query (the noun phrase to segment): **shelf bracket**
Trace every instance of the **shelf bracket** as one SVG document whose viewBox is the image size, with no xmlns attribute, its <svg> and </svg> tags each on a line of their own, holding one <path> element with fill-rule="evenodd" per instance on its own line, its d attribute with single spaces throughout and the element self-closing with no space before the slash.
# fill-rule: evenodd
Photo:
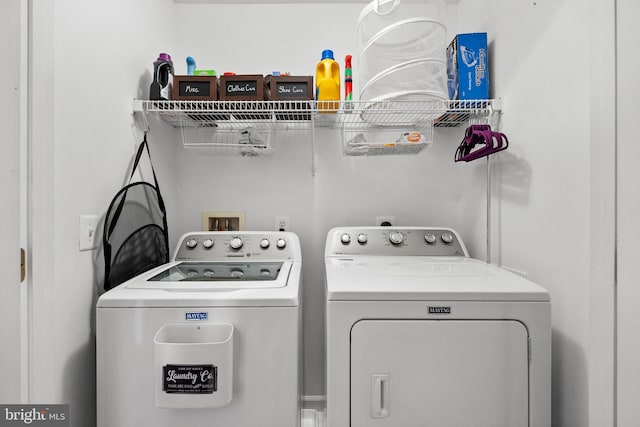
<svg viewBox="0 0 640 427">
<path fill-rule="evenodd" d="M 146 105 L 144 101 L 133 98 L 131 105 L 130 113 L 135 119 L 136 113 L 140 113 L 142 117 L 144 125 L 144 130 L 146 133 L 150 132 L 150 127 L 149 122 L 147 116 Z"/>
</svg>

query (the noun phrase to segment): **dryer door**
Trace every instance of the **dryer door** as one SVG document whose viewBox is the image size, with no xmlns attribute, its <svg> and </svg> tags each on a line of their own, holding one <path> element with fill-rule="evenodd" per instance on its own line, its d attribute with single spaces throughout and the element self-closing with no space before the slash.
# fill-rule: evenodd
<svg viewBox="0 0 640 427">
<path fill-rule="evenodd" d="M 528 380 L 529 370 L 528 334 L 524 325 L 518 321 L 488 320 L 363 320 L 355 324 L 351 333 L 351 427 L 397 426 L 410 427 L 438 426 L 457 427 L 528 427 Z"/>
</svg>

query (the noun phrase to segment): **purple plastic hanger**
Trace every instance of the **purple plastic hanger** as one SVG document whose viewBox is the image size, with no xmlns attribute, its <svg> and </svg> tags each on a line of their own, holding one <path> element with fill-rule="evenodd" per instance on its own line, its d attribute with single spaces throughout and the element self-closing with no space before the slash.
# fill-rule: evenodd
<svg viewBox="0 0 640 427">
<path fill-rule="evenodd" d="M 505 134 L 492 131 L 490 125 L 471 125 L 466 130 L 464 139 L 458 147 L 454 157 L 455 162 L 462 161 L 468 162 L 503 150 L 508 147 L 508 140 Z"/>
</svg>

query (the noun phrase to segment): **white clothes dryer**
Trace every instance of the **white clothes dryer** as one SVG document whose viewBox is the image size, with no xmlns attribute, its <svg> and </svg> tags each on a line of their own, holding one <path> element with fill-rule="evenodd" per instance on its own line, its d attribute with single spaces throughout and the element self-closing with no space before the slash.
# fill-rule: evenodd
<svg viewBox="0 0 640 427">
<path fill-rule="evenodd" d="M 291 232 L 194 232 L 182 236 L 171 262 L 142 274 L 103 294 L 97 302 L 97 427 L 132 427 L 143 426 L 166 427 L 194 425 L 249 427 L 261 425 L 288 427 L 298 427 L 300 422 L 301 357 L 301 252 L 299 238 Z"/>
<path fill-rule="evenodd" d="M 326 288 L 327 427 L 422 427 L 427 426 L 470 427 L 550 427 L 550 406 L 551 336 L 549 295 L 545 289 L 521 277 L 490 264 L 470 258 L 462 240 L 454 230 L 443 228 L 411 227 L 339 227 L 328 232 L 325 250 Z"/>
</svg>

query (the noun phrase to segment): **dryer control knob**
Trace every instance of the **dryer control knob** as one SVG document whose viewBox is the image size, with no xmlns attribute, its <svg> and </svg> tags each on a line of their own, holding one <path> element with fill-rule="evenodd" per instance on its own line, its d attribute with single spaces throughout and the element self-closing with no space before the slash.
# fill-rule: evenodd
<svg viewBox="0 0 640 427">
<path fill-rule="evenodd" d="M 426 234 L 425 235 L 425 240 L 428 244 L 432 244 L 436 242 L 436 237 L 434 234 L 430 233 Z"/>
<path fill-rule="evenodd" d="M 450 233 L 446 232 L 441 235 L 441 237 L 442 241 L 447 244 L 451 243 L 453 240 L 453 235 Z"/>
<path fill-rule="evenodd" d="M 243 242 L 241 238 L 239 237 L 235 237 L 231 239 L 229 245 L 232 249 L 237 250 L 243 247 Z"/>
<path fill-rule="evenodd" d="M 351 238 L 349 234 L 345 233 L 343 234 L 342 234 L 340 238 L 341 242 L 345 245 L 347 245 L 351 242 Z"/>
<path fill-rule="evenodd" d="M 389 236 L 389 241 L 394 245 L 399 245 L 403 242 L 404 238 L 404 236 L 399 232 L 391 232 Z"/>
<path fill-rule="evenodd" d="M 360 244 L 364 244 L 367 243 L 368 239 L 366 234 L 362 233 L 358 235 L 357 240 Z"/>
<path fill-rule="evenodd" d="M 276 243 L 276 247 L 279 249 L 284 249 L 286 246 L 286 241 L 284 239 L 280 238 L 281 239 L 278 239 Z"/>
<path fill-rule="evenodd" d="M 206 249 L 211 249 L 214 245 L 214 240 L 209 238 L 203 241 L 203 247 Z"/>
<path fill-rule="evenodd" d="M 193 238 L 190 238 L 186 240 L 186 244 L 187 248 L 192 249 L 196 247 L 198 242 L 197 239 Z"/>
<path fill-rule="evenodd" d="M 269 240 L 266 238 L 265 238 L 260 241 L 260 246 L 262 249 L 266 249 L 269 248 L 270 244 Z"/>
</svg>

